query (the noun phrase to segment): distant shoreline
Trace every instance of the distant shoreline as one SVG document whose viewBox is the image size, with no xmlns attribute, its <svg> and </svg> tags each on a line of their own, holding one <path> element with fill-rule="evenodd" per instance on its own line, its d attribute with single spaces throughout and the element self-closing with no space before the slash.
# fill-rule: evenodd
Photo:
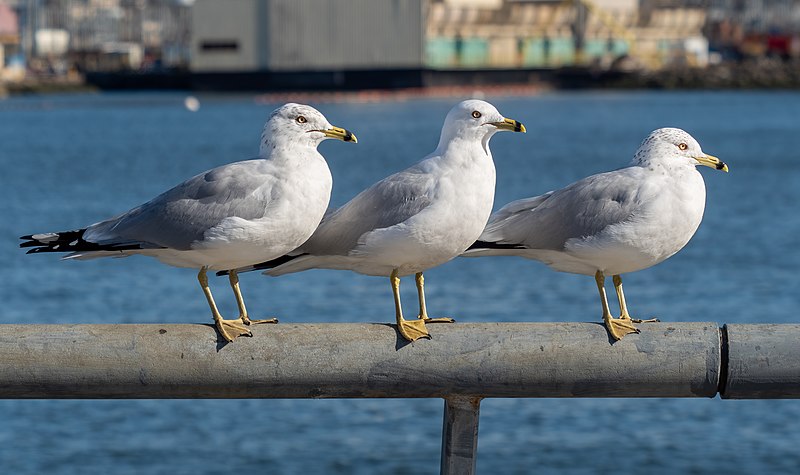
<svg viewBox="0 0 800 475">
<path fill-rule="evenodd" d="M 55 78 L 27 80 L 21 83 L 0 84 L 0 90 L 10 95 L 82 92 L 104 90 L 177 90 L 189 92 L 247 92 L 257 94 L 260 101 L 302 100 L 312 96 L 314 100 L 376 102 L 390 100 L 405 100 L 418 97 L 445 97 L 487 95 L 526 96 L 549 90 L 586 89 L 800 89 L 800 59 L 762 58 L 709 66 L 705 68 L 675 67 L 654 71 L 626 71 L 600 70 L 588 67 L 576 67 L 553 69 L 453 70 L 342 71 L 206 73 L 195 74 L 184 71 L 150 73 L 128 72 L 91 73 L 81 80 L 66 80 Z"/>
</svg>

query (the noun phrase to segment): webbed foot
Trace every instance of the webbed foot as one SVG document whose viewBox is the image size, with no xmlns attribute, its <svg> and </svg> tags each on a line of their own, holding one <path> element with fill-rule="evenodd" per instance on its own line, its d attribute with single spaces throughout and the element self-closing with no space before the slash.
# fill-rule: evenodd
<svg viewBox="0 0 800 475">
<path fill-rule="evenodd" d="M 251 331 L 245 327 L 241 319 L 229 320 L 219 319 L 215 321 L 216 328 L 226 341 L 231 342 L 239 336 L 247 336 L 252 337 Z"/>
<path fill-rule="evenodd" d="M 398 329 L 403 338 L 411 342 L 421 338 L 426 338 L 430 339 L 430 335 L 425 325 L 425 320 L 421 319 L 413 320 L 409 321 L 402 318 L 398 320 Z"/>
<path fill-rule="evenodd" d="M 633 321 L 629 318 L 616 318 L 606 317 L 604 320 L 605 325 L 612 337 L 616 340 L 621 340 L 626 335 L 632 333 L 640 333 L 640 330 L 633 325 Z"/>
</svg>

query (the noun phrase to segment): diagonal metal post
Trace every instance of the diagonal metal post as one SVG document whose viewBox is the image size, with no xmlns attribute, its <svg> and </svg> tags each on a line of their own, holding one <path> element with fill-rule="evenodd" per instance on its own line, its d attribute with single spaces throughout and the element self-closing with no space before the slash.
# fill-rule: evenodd
<svg viewBox="0 0 800 475">
<path fill-rule="evenodd" d="M 475 473 L 476 463 L 479 413 L 481 397 L 456 396 L 445 397 L 442 443 L 441 464 L 440 474 L 445 475 L 470 475 Z"/>
</svg>

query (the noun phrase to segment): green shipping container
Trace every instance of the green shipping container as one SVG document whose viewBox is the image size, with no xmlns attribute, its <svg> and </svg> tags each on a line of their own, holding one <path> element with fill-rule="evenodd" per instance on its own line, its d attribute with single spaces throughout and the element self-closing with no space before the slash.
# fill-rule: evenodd
<svg viewBox="0 0 800 475">
<path fill-rule="evenodd" d="M 437 68 L 443 68 L 452 67 L 457 65 L 456 48 L 456 40 L 453 38 L 442 38 L 428 38 L 425 44 L 425 61 L 427 66 Z"/>
</svg>

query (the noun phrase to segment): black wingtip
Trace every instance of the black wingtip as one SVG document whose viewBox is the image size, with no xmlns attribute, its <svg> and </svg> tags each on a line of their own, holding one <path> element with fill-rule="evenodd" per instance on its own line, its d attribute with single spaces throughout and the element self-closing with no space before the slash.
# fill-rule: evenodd
<svg viewBox="0 0 800 475">
<path fill-rule="evenodd" d="M 56 233 L 36 234 L 27 235 L 20 238 L 26 241 L 19 244 L 19 248 L 32 248 L 25 254 L 48 252 L 83 252 L 106 251 L 120 251 L 142 249 L 141 243 L 122 243 L 100 244 L 84 240 L 83 237 L 86 229 L 78 229 L 80 230 L 65 231 Z"/>
<path fill-rule="evenodd" d="M 58 249 L 39 245 L 38 247 L 34 247 L 26 251 L 26 254 L 47 253 L 45 252 L 70 252 L 68 251 L 61 251 Z"/>
<path fill-rule="evenodd" d="M 265 270 L 274 268 L 302 256 L 308 255 L 304 253 L 305 254 L 291 255 L 286 255 L 267 261 L 256 264 L 247 269 L 248 273 L 250 271 Z M 220 276 L 228 275 L 230 271 L 228 270 L 217 271 L 215 275 Z"/>
<path fill-rule="evenodd" d="M 473 243 L 467 250 L 482 249 L 525 249 L 525 246 L 517 244 L 507 244 L 495 242 L 484 241 L 480 241 L 480 240 Z"/>
</svg>

